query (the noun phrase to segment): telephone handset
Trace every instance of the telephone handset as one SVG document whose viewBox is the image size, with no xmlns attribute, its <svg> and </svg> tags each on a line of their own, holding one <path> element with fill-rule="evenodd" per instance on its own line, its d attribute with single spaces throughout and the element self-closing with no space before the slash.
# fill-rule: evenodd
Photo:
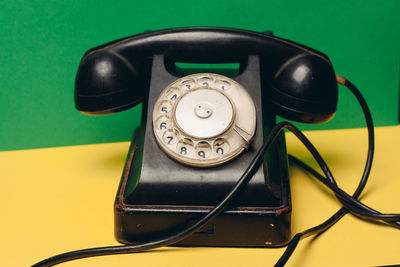
<svg viewBox="0 0 400 267">
<path fill-rule="evenodd" d="M 145 33 L 122 39 L 88 50 L 82 59 L 77 73 L 75 94 L 76 108 L 86 114 L 106 114 L 127 109 L 139 103 L 146 94 L 149 80 L 149 73 L 148 64 L 154 54 L 164 54 L 170 61 L 185 62 L 215 63 L 228 62 L 240 62 L 247 59 L 247 55 L 256 55 L 260 56 L 261 72 L 261 78 L 268 96 L 268 101 L 275 106 L 276 113 L 284 117 L 296 121 L 313 123 L 322 122 L 330 119 L 336 111 L 337 99 L 337 85 L 334 71 L 327 56 L 315 50 L 284 39 L 260 33 L 235 29 L 201 27 L 170 29 Z"/>
<path fill-rule="evenodd" d="M 123 243 L 143 242 L 190 224 L 200 215 L 207 213 L 232 186 L 240 173 L 245 170 L 264 138 L 275 123 L 275 114 L 298 122 L 317 123 L 329 120 L 335 114 L 338 94 L 335 74 L 327 56 L 312 49 L 290 41 L 261 33 L 234 29 L 201 27 L 173 29 L 145 33 L 122 39 L 91 49 L 84 55 L 77 73 L 75 94 L 76 108 L 85 114 L 107 114 L 127 109 L 143 101 L 142 124 L 136 131 L 128 156 L 115 204 L 115 233 L 118 240 Z M 282 134 L 270 151 L 266 153 L 264 163 L 231 207 L 196 234 L 180 242 L 181 245 L 266 246 L 283 246 L 290 238 L 290 223 L 291 207 L 285 142 Z M 183 77 L 176 77 L 171 70 L 174 62 L 209 63 L 239 62 L 242 66 L 239 75 L 230 78 L 211 72 L 202 72 Z"/>
</svg>

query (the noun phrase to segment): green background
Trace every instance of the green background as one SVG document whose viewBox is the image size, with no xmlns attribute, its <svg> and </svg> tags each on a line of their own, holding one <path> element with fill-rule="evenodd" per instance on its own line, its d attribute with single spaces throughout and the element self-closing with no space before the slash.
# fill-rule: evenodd
<svg viewBox="0 0 400 267">
<path fill-rule="evenodd" d="M 20 1 L 2 0 L 0 7 L 0 150 L 7 150 L 129 140 L 135 127 L 139 124 L 140 106 L 122 113 L 100 117 L 84 116 L 74 109 L 73 92 L 75 73 L 81 57 L 88 48 L 116 39 L 149 30 L 187 26 L 217 26 L 241 28 L 259 31 L 273 30 L 275 35 L 310 46 L 329 55 L 337 73 L 345 76 L 359 86 L 370 105 L 376 124 L 380 126 L 398 124 L 399 109 L 400 0 L 374 1 L 358 1 L 354 0 L 338 1 L 215 1 L 208 0 L 196 1 L 81 1 L 74 0 L 64 1 Z M 364 126 L 360 108 L 347 91 L 341 88 L 337 115 L 330 123 L 312 126 L 313 129 L 320 129 Z"/>
</svg>

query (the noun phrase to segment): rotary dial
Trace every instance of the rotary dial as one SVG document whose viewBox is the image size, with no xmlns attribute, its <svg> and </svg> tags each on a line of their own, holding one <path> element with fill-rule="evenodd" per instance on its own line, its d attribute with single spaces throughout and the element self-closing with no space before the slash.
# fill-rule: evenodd
<svg viewBox="0 0 400 267">
<path fill-rule="evenodd" d="M 201 73 L 183 77 L 166 87 L 161 93 L 155 104 L 153 112 L 153 131 L 159 145 L 169 156 L 178 161 L 185 164 L 198 167 L 207 167 L 219 165 L 235 158 L 250 144 L 254 135 L 256 126 L 256 113 L 254 104 L 250 96 L 242 86 L 233 80 L 224 76 L 210 73 Z"/>
</svg>

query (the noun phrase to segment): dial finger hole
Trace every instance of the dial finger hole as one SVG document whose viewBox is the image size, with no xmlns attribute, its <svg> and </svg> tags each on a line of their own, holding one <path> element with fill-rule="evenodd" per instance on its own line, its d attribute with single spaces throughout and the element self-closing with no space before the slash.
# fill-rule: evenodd
<svg viewBox="0 0 400 267">
<path fill-rule="evenodd" d="M 163 142 L 168 145 L 173 145 L 177 143 L 178 141 L 178 133 L 177 131 L 173 129 L 170 129 L 166 131 L 163 136 Z"/>
<path fill-rule="evenodd" d="M 166 92 L 166 98 L 171 101 L 175 101 L 181 94 L 180 90 L 177 88 L 172 88 Z"/>
<path fill-rule="evenodd" d="M 194 89 L 195 85 L 195 83 L 193 79 L 187 79 L 183 81 L 180 84 L 180 88 L 187 90 L 189 90 Z"/>
<path fill-rule="evenodd" d="M 213 146 L 213 151 L 220 156 L 222 156 L 228 153 L 230 148 L 229 144 L 227 140 L 223 138 L 219 138 L 215 140 Z"/>
<path fill-rule="evenodd" d="M 156 121 L 154 127 L 158 130 L 166 130 L 171 128 L 171 123 L 170 119 L 166 116 L 160 116 Z"/>
<path fill-rule="evenodd" d="M 197 80 L 198 84 L 200 87 L 209 88 L 212 86 L 213 86 L 213 80 L 212 78 L 208 76 L 203 76 L 205 77 L 202 77 Z"/>
<path fill-rule="evenodd" d="M 168 101 L 162 101 L 159 106 L 159 113 L 164 114 L 170 113 L 172 109 L 172 106 L 170 102 Z"/>
<path fill-rule="evenodd" d="M 205 159 L 209 157 L 211 153 L 211 146 L 208 142 L 204 141 L 200 141 L 196 146 L 195 151 L 197 157 L 201 159 Z"/>
<path fill-rule="evenodd" d="M 188 138 L 184 138 L 178 142 L 177 149 L 178 153 L 184 156 L 188 155 L 192 152 L 193 148 L 193 142 L 192 140 Z"/>
<path fill-rule="evenodd" d="M 217 80 L 215 84 L 215 86 L 219 89 L 224 90 L 222 91 L 226 91 L 230 89 L 231 85 L 228 81 L 224 80 Z"/>
</svg>

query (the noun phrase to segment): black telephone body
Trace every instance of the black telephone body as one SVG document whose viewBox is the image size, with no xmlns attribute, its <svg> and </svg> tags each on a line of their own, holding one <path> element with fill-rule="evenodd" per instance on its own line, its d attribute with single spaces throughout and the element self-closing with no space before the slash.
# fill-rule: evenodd
<svg viewBox="0 0 400 267">
<path fill-rule="evenodd" d="M 275 123 L 277 115 L 295 121 L 307 123 L 322 123 L 333 117 L 336 111 L 338 92 L 334 70 L 327 56 L 311 48 L 264 33 L 236 29 L 205 27 L 190 27 L 148 32 L 114 41 L 88 50 L 82 58 L 76 78 L 75 94 L 76 108 L 85 114 L 100 115 L 122 111 L 142 103 L 142 123 L 136 130 L 128 155 L 115 203 L 115 234 L 118 241 L 127 244 L 146 242 L 169 234 L 193 223 L 218 203 L 231 188 L 247 167 Z M 187 246 L 231 246 L 276 247 L 285 245 L 290 237 L 291 205 L 286 146 L 282 133 L 270 150 L 265 154 L 264 163 L 230 207 L 195 234 L 177 244 Z M 175 62 L 200 63 L 240 63 L 239 75 L 227 78 L 209 71 L 178 78 L 175 69 Z M 240 119 L 243 124 L 253 125 L 251 133 L 236 123 Z M 236 149 L 234 138 L 242 142 Z M 249 98 L 253 104 L 246 104 Z"/>
</svg>

